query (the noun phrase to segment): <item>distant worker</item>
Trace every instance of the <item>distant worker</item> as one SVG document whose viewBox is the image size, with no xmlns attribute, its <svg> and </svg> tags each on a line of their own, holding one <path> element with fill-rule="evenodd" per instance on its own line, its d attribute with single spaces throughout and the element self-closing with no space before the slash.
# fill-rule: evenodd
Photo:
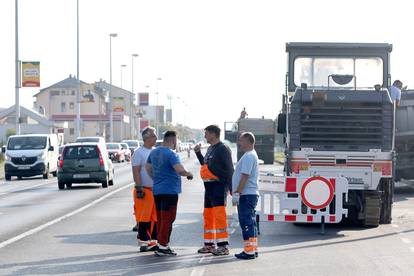
<svg viewBox="0 0 414 276">
<path fill-rule="evenodd" d="M 134 204 L 134 212 L 136 220 L 136 227 L 138 232 L 137 237 L 140 248 L 140 252 L 153 251 L 155 250 L 157 245 L 156 236 L 156 224 L 157 220 L 155 203 L 152 188 L 153 190 L 153 181 L 146 171 L 145 167 L 148 157 L 152 150 L 156 142 L 157 138 L 154 127 L 146 127 L 142 132 L 142 137 L 144 142 L 143 146 L 134 151 L 132 158 L 132 167 L 134 182 L 135 184 L 133 192 Z"/>
<path fill-rule="evenodd" d="M 246 110 L 245 106 L 241 112 L 240 117 L 240 119 L 245 119 L 248 115 L 246 111 Z"/>
<path fill-rule="evenodd" d="M 237 205 L 239 221 L 242 232 L 244 243 L 244 250 L 240 253 L 234 255 L 240 259 L 254 259 L 258 257 L 257 248 L 257 227 L 255 218 L 256 216 L 255 209 L 259 198 L 258 185 L 258 177 L 259 173 L 258 166 L 258 157 L 254 148 L 255 140 L 253 133 L 249 132 L 245 132 L 240 135 L 238 143 L 241 151 L 245 152 L 238 162 L 232 180 L 232 196 L 233 205 Z"/>
<path fill-rule="evenodd" d="M 178 194 L 181 193 L 181 180 L 180 176 L 185 176 L 189 179 L 193 178 L 192 173 L 185 170 L 175 150 L 177 143 L 176 131 L 167 131 L 164 135 L 163 144 L 153 150 L 148 157 L 146 167 L 148 173 L 154 181 L 153 190 L 157 213 L 157 232 L 158 246 L 154 253 L 158 256 L 175 256 L 176 252 L 169 247 L 170 238 L 176 216 L 178 198 Z"/>
<path fill-rule="evenodd" d="M 201 165 L 200 174 L 203 180 L 205 189 L 204 202 L 204 246 L 198 250 L 198 254 L 211 253 L 214 255 L 229 255 L 228 242 L 227 221 L 225 205 L 228 191 L 231 187 L 231 179 L 234 169 L 230 149 L 220 141 L 220 128 L 215 125 L 210 125 L 205 128 L 205 138 L 210 145 L 204 157 L 202 154 L 200 144 L 195 146 L 194 150 Z"/>
<path fill-rule="evenodd" d="M 397 102 L 396 103 L 397 108 L 400 104 L 401 96 L 401 91 L 403 87 L 403 83 L 399 80 L 395 80 L 393 84 L 390 88 L 390 96 L 393 102 Z"/>
</svg>

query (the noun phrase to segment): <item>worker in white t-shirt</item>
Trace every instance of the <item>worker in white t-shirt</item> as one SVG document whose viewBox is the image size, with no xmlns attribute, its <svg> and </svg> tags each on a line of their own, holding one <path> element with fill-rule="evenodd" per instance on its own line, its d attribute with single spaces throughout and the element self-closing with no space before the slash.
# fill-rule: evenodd
<svg viewBox="0 0 414 276">
<path fill-rule="evenodd" d="M 157 223 L 156 209 L 152 190 L 153 186 L 153 180 L 148 174 L 145 168 L 145 165 L 154 145 L 155 145 L 157 138 L 154 127 L 146 127 L 142 132 L 142 137 L 144 142 L 143 146 L 135 150 L 132 157 L 132 167 L 134 182 L 135 183 L 133 191 L 134 205 L 134 212 L 137 224 L 136 226 L 138 233 L 137 237 L 140 248 L 140 252 L 152 251 L 156 250 L 157 245 L 156 236 L 156 221 Z"/>
</svg>

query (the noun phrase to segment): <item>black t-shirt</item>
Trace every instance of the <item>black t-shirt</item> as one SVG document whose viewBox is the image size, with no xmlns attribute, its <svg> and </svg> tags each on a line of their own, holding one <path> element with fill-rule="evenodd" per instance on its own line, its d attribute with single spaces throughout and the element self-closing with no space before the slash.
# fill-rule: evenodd
<svg viewBox="0 0 414 276">
<path fill-rule="evenodd" d="M 231 150 L 225 145 L 221 142 L 216 144 L 209 147 L 204 157 L 201 152 L 197 152 L 196 155 L 201 165 L 207 164 L 210 171 L 219 178 L 222 183 L 226 185 L 231 190 L 232 182 L 232 177 L 234 170 L 232 159 Z"/>
</svg>

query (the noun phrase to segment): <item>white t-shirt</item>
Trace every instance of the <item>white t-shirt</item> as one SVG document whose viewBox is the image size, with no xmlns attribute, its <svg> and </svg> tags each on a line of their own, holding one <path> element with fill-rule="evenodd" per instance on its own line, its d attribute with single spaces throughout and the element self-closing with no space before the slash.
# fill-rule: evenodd
<svg viewBox="0 0 414 276">
<path fill-rule="evenodd" d="M 134 151 L 131 162 L 132 163 L 132 167 L 137 166 L 141 166 L 140 170 L 140 174 L 142 182 L 143 187 L 153 187 L 153 181 L 151 177 L 148 174 L 145 168 L 145 165 L 147 162 L 148 157 L 152 150 L 153 149 L 149 149 L 144 146 L 143 146 L 138 148 L 138 149 Z"/>
<path fill-rule="evenodd" d="M 251 195 L 259 195 L 258 186 L 258 178 L 259 174 L 258 161 L 258 157 L 256 152 L 254 149 L 251 151 L 245 152 L 238 162 L 234 173 L 232 179 L 232 191 L 236 191 L 239 185 L 242 174 L 249 175 L 248 180 L 241 194 L 244 195 L 250 194 Z"/>
</svg>

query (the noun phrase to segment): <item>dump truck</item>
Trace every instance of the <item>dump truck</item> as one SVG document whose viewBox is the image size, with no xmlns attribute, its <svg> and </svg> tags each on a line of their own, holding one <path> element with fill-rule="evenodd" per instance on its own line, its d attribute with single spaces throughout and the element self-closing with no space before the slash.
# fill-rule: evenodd
<svg viewBox="0 0 414 276">
<path fill-rule="evenodd" d="M 263 190 L 259 210 L 260 220 L 312 223 L 338 223 L 345 217 L 352 222 L 373 228 L 381 223 L 390 223 L 393 199 L 394 179 L 394 105 L 390 97 L 388 89 L 391 85 L 390 62 L 391 44 L 383 43 L 287 43 L 288 66 L 282 112 L 278 116 L 278 132 L 284 134 L 285 146 L 285 162 L 284 175 L 280 177 L 266 175 L 261 178 Z M 278 192 L 278 202 L 275 201 L 274 192 Z"/>
<path fill-rule="evenodd" d="M 407 90 L 402 92 L 401 96 L 401 100 L 399 105 L 396 109 L 396 132 L 395 139 L 396 161 L 396 175 L 395 177 L 397 181 L 402 180 L 413 180 L 414 178 L 414 106 L 414 90 Z"/>
<path fill-rule="evenodd" d="M 275 122 L 271 119 L 259 118 L 241 118 L 236 122 L 226 122 L 224 127 L 225 131 L 225 139 L 233 143 L 237 143 L 237 140 L 241 133 L 246 132 L 252 132 L 255 136 L 256 141 L 255 144 L 255 149 L 258 155 L 259 159 L 263 160 L 264 164 L 273 164 L 274 160 L 275 135 L 276 133 Z M 239 160 L 243 154 L 240 150 L 239 146 L 237 146 L 237 160 Z"/>
</svg>

